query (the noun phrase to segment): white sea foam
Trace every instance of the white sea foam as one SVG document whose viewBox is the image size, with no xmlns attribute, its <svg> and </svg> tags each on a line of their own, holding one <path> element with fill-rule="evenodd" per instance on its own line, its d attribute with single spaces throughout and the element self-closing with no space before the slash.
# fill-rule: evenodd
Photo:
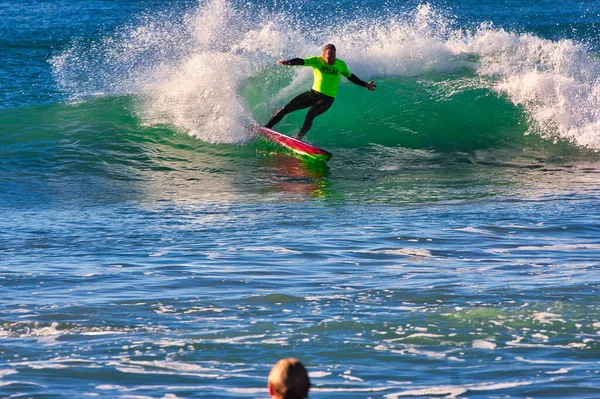
<svg viewBox="0 0 600 399">
<path fill-rule="evenodd" d="M 169 370 L 176 371 L 180 371 L 190 373 L 201 373 L 203 374 L 210 373 L 210 376 L 215 376 L 224 371 L 214 368 L 210 367 L 206 367 L 199 365 L 173 361 L 163 360 L 165 361 L 129 361 L 130 364 L 139 366 L 146 367 Z"/>
<path fill-rule="evenodd" d="M 207 312 L 218 313 L 222 313 L 230 309 L 225 308 L 205 307 L 194 307 L 192 308 L 187 310 L 183 312 L 184 314 L 197 313 Z"/>
<path fill-rule="evenodd" d="M 317 371 L 312 371 L 308 373 L 310 378 L 322 378 L 328 376 L 332 374 L 331 372 Z"/>
<path fill-rule="evenodd" d="M 569 373 L 569 369 L 567 368 L 563 368 L 553 371 L 547 371 L 546 374 L 565 374 Z"/>
<path fill-rule="evenodd" d="M 425 249 L 407 248 L 401 248 L 403 249 L 389 250 L 385 250 L 381 251 L 382 253 L 394 255 L 402 255 L 416 257 L 433 257 L 433 256 L 430 251 Z"/>
<path fill-rule="evenodd" d="M 375 254 L 396 255 L 413 257 L 420 258 L 434 258 L 430 251 L 425 249 L 411 248 L 400 248 L 398 249 L 384 249 L 380 250 L 358 251 L 350 251 L 350 252 L 366 254 Z"/>
<path fill-rule="evenodd" d="M 407 353 L 420 356 L 424 356 L 433 359 L 445 359 L 448 355 L 445 353 L 431 351 L 421 350 L 414 348 L 408 348 L 408 349 L 400 351 L 401 352 Z"/>
<path fill-rule="evenodd" d="M 401 339 L 405 339 L 424 338 L 440 338 L 445 336 L 440 334 L 422 333 L 415 333 Z"/>
<path fill-rule="evenodd" d="M 171 124 L 193 136 L 212 142 L 234 142 L 243 140 L 246 136 L 240 135 L 240 131 L 252 122 L 238 97 L 237 90 L 241 81 L 251 76 L 251 70 L 243 58 L 232 54 L 206 51 L 201 54 L 194 54 L 188 59 L 176 65 L 164 65 L 143 88 L 144 101 L 140 109 L 141 115 L 148 124 Z"/>
<path fill-rule="evenodd" d="M 23 314 L 30 313 L 31 311 L 27 309 L 22 308 L 18 308 L 10 311 L 7 313 L 18 313 Z"/>
<path fill-rule="evenodd" d="M 488 235 L 492 234 L 490 231 L 479 229 L 469 226 L 470 227 L 458 228 L 454 230 L 459 231 L 461 231 L 470 233 L 483 234 Z"/>
<path fill-rule="evenodd" d="M 330 388 L 318 387 L 312 388 L 311 386 L 310 392 L 329 393 L 348 393 L 350 394 L 355 393 L 359 393 L 363 392 L 366 393 L 377 392 L 381 392 L 389 389 L 385 387 L 371 388 Z"/>
<path fill-rule="evenodd" d="M 126 390 L 127 388 L 123 386 L 108 384 L 100 384 L 102 385 L 97 385 L 95 388 L 99 390 Z"/>
<path fill-rule="evenodd" d="M 242 336 L 227 338 L 220 338 L 212 340 L 212 342 L 217 343 L 225 343 L 227 344 L 243 342 L 249 342 L 253 340 L 257 340 L 265 337 L 264 333 L 259 335 L 256 335 Z"/>
<path fill-rule="evenodd" d="M 18 372 L 18 371 L 14 369 L 3 369 L 5 370 L 0 370 L 0 379 L 4 377 L 5 376 L 15 374 L 19 373 Z"/>
<path fill-rule="evenodd" d="M 551 324 L 556 322 L 565 323 L 567 323 L 566 322 L 560 315 L 548 312 L 535 312 L 532 319 L 543 324 Z"/>
<path fill-rule="evenodd" d="M 390 399 L 410 396 L 420 396 L 443 395 L 447 398 L 455 398 L 467 392 L 467 389 L 457 386 L 443 386 L 439 387 L 423 388 L 419 389 L 407 390 L 400 393 L 389 394 L 383 396 Z"/>
<path fill-rule="evenodd" d="M 532 338 L 540 340 L 547 341 L 549 340 L 549 336 L 539 333 L 537 333 L 532 335 Z"/>
<path fill-rule="evenodd" d="M 478 349 L 491 349 L 489 350 L 495 349 L 497 345 L 495 343 L 485 340 L 474 340 L 472 344 L 472 347 Z"/>
<path fill-rule="evenodd" d="M 274 247 L 266 246 L 264 247 L 248 247 L 240 248 L 240 250 L 248 251 L 252 251 L 263 252 L 261 251 L 270 252 L 280 253 L 295 254 L 301 254 L 301 252 L 299 251 L 291 250 L 284 247 Z M 230 249 L 233 250 L 235 249 Z"/>
<path fill-rule="evenodd" d="M 184 341 L 180 340 L 166 339 L 162 339 L 156 343 L 158 346 L 163 348 L 168 347 L 183 347 L 187 345 L 188 344 Z"/>
<path fill-rule="evenodd" d="M 341 376 L 345 379 L 352 381 L 356 381 L 363 382 L 364 380 L 360 378 L 353 376 L 344 374 Z"/>
<path fill-rule="evenodd" d="M 384 397 L 390 399 L 411 396 L 418 396 L 445 395 L 444 398 L 455 398 L 470 391 L 494 391 L 523 386 L 531 385 L 531 382 L 509 382 L 505 383 L 483 383 L 477 384 L 455 385 L 432 387 L 426 387 L 408 390 L 398 393 L 384 395 Z"/>
</svg>

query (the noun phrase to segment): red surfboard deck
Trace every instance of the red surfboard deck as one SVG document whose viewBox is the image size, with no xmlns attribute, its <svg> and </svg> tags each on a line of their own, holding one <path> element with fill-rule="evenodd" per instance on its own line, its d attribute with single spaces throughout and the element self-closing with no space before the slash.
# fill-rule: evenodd
<svg viewBox="0 0 600 399">
<path fill-rule="evenodd" d="M 254 134 L 258 135 L 265 138 L 270 141 L 280 145 L 292 151 L 303 159 L 327 162 L 331 157 L 333 155 L 329 152 L 316 146 L 309 144 L 262 126 L 258 126 L 253 129 Z"/>
</svg>

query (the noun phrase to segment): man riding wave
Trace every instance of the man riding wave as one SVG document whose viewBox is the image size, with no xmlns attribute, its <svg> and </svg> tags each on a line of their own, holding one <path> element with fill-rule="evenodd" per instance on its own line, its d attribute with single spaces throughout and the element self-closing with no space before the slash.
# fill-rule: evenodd
<svg viewBox="0 0 600 399">
<path fill-rule="evenodd" d="M 296 137 L 300 141 L 312 126 L 314 118 L 326 112 L 332 105 L 336 97 L 341 76 L 343 76 L 353 83 L 366 88 L 370 91 L 374 91 L 376 88 L 374 81 L 365 82 L 350 72 L 345 62 L 336 58 L 336 47 L 332 44 L 326 44 L 322 50 L 322 56 L 317 56 L 304 59 L 298 58 L 279 61 L 280 64 L 288 66 L 309 66 L 313 68 L 314 78 L 314 82 L 311 90 L 303 93 L 294 98 L 285 106 L 277 111 L 265 125 L 266 128 L 271 128 L 276 124 L 282 120 L 284 116 L 292 112 L 302 109 L 310 108 L 307 114 L 302 127 Z"/>
</svg>

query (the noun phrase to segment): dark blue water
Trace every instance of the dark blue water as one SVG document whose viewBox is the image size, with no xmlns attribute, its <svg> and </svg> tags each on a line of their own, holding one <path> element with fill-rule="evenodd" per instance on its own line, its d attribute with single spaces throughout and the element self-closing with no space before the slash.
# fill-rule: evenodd
<svg viewBox="0 0 600 399">
<path fill-rule="evenodd" d="M 600 129 L 599 5 L 592 1 L 383 3 L 244 2 L 58 1 L 0 2 L 0 219 L 0 397 L 203 398 L 267 398 L 267 373 L 279 358 L 296 356 L 308 367 L 312 383 L 310 398 L 599 398 L 599 337 Z M 334 106 L 316 121 L 306 139 L 334 153 L 327 165 L 306 163 L 250 136 L 248 125 L 264 122 L 274 110 L 311 84 L 311 71 L 277 65 L 277 59 L 315 55 L 326 41 L 336 43 L 339 55 L 359 77 L 379 84 L 373 93 L 343 81 Z M 276 128 L 291 135 L 299 129 L 303 114 L 288 115 Z"/>
</svg>

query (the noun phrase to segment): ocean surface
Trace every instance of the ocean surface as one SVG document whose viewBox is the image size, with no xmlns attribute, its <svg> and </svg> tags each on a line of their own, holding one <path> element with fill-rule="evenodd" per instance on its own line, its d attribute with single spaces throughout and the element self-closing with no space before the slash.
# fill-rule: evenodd
<svg viewBox="0 0 600 399">
<path fill-rule="evenodd" d="M 600 1 L 452 0 L 441 1 L 183 0 L 30 0 L 0 4 L 0 398 L 267 398 L 266 378 L 277 359 L 291 356 L 300 359 L 311 373 L 311 398 L 600 398 Z M 280 66 L 277 60 L 320 55 L 320 47 L 330 41 L 355 75 L 379 84 L 374 93 L 343 80 L 334 106 L 318 119 L 305 139 L 334 153 L 327 165 L 306 163 L 251 135 L 250 126 L 265 123 L 273 112 L 312 84 L 310 68 Z M 284 133 L 296 134 L 305 114 L 297 111 L 275 127 Z"/>
</svg>

